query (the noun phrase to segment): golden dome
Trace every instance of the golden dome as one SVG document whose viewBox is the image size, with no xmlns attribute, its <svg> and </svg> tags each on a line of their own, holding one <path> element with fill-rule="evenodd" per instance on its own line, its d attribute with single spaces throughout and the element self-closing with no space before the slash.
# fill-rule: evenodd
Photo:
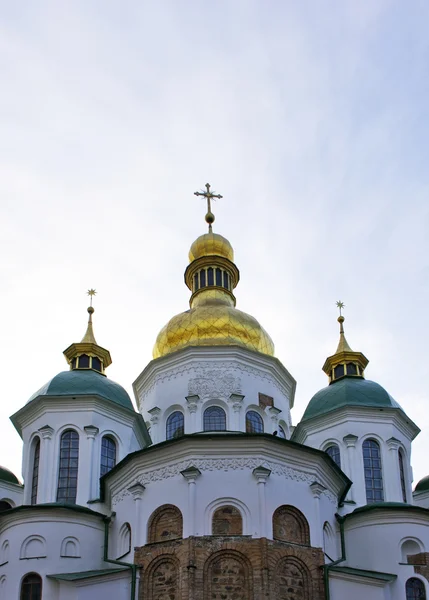
<svg viewBox="0 0 429 600">
<path fill-rule="evenodd" d="M 205 291 L 204 295 L 210 294 L 210 297 L 205 297 L 203 302 L 193 302 L 194 306 L 189 310 L 174 316 L 161 331 L 158 336 L 153 351 L 153 358 L 160 357 L 188 346 L 227 346 L 234 345 L 243 346 L 255 351 L 272 356 L 274 355 L 274 345 L 269 335 L 254 317 L 239 310 L 234 307 L 229 297 L 221 297 L 225 294 L 214 289 Z"/>
<path fill-rule="evenodd" d="M 189 261 L 191 262 L 199 258 L 207 256 L 221 256 L 233 262 L 234 260 L 234 251 L 229 241 L 221 235 L 211 232 L 209 232 L 197 238 L 192 245 L 189 252 Z"/>
</svg>

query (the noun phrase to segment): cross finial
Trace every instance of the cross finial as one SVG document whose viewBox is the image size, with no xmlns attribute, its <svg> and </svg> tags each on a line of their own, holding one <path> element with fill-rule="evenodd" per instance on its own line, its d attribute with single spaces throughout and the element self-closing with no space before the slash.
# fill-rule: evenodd
<svg viewBox="0 0 429 600">
<path fill-rule="evenodd" d="M 215 194 L 210 191 L 210 184 L 206 182 L 205 188 L 206 186 L 206 191 L 195 192 L 194 195 L 198 196 L 202 196 L 206 198 L 207 202 L 207 213 L 205 217 L 206 222 L 209 224 L 209 232 L 213 231 L 212 230 L 212 224 L 215 219 L 215 217 L 211 210 L 211 199 L 221 199 L 223 196 L 219 194 Z"/>
<path fill-rule="evenodd" d="M 342 301 L 338 301 L 337 300 L 336 305 L 339 309 L 339 313 L 341 317 L 342 315 L 342 311 L 341 313 L 342 309 L 346 306 L 345 305 Z"/>
<path fill-rule="evenodd" d="M 96 290 L 92 288 L 87 291 L 87 295 L 90 296 L 90 306 L 92 307 L 93 296 L 95 296 L 97 292 L 96 291 Z"/>
</svg>

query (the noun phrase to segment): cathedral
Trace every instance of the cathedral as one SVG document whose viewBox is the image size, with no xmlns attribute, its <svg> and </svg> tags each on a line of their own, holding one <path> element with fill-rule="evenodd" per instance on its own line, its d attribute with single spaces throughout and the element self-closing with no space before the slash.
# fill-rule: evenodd
<svg viewBox="0 0 429 600">
<path fill-rule="evenodd" d="M 256 318 L 236 308 L 235 290 L 240 276 L 230 241 L 214 231 L 210 200 L 215 197 L 207 183 L 205 191 L 208 231 L 192 242 L 184 278 L 190 293 L 190 308 L 172 317 L 157 335 L 152 358 L 132 384 L 138 411 L 123 387 L 109 378 L 106 372 L 112 361 L 109 350 L 97 344 L 93 327 L 92 289 L 85 336 L 63 350 L 68 367 L 40 388 L 10 419 L 23 441 L 23 485 L 8 468 L 0 468 L 0 599 L 5 600 L 398 600 L 425 600 L 429 595 L 429 477 L 423 478 L 412 492 L 411 445 L 419 430 L 396 400 L 383 387 L 365 377 L 368 358 L 348 345 L 340 306 L 338 346 L 323 364 L 327 385 L 310 399 L 301 421 L 293 426 L 291 418 L 296 382 L 285 366 L 275 356 L 273 340 Z"/>
</svg>

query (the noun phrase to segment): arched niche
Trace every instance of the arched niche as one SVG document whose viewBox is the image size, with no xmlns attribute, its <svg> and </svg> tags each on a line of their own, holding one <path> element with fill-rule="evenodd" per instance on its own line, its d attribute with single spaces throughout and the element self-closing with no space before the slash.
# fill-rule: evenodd
<svg viewBox="0 0 429 600">
<path fill-rule="evenodd" d="M 276 509 L 273 515 L 273 539 L 281 541 L 305 545 L 310 545 L 310 534 L 308 521 L 300 510 L 295 507 L 288 505 L 282 505 Z"/>
<path fill-rule="evenodd" d="M 42 536 L 36 535 L 32 535 L 25 539 L 21 546 L 20 555 L 20 559 L 46 558 L 46 540 Z"/>
<path fill-rule="evenodd" d="M 240 511 L 235 507 L 231 505 L 226 505 L 218 508 L 214 511 L 212 519 L 212 535 L 222 535 L 226 536 L 243 535 L 243 520 Z"/>
<path fill-rule="evenodd" d="M 253 600 L 252 571 L 249 559 L 239 552 L 231 550 L 220 550 L 208 558 L 204 567 L 204 585 L 205 591 L 204 598 L 212 600 L 234 599 L 235 600 Z"/>
<path fill-rule="evenodd" d="M 166 504 L 156 509 L 152 514 L 149 520 L 148 527 L 148 543 L 155 543 L 175 539 L 179 539 L 183 537 L 183 519 L 181 511 L 175 506 L 170 504 Z"/>
</svg>

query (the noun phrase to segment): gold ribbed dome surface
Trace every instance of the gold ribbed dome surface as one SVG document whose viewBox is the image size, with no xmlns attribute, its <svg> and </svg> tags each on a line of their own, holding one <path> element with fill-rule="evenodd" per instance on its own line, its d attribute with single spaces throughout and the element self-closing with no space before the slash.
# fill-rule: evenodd
<svg viewBox="0 0 429 600">
<path fill-rule="evenodd" d="M 221 256 L 228 259 L 232 262 L 234 261 L 234 251 L 229 241 L 221 235 L 211 232 L 209 232 L 197 238 L 192 245 L 189 252 L 189 261 L 191 262 L 201 257 L 208 256 Z"/>
<path fill-rule="evenodd" d="M 272 356 L 274 355 L 274 345 L 269 335 L 258 322 L 255 318 L 214 297 L 211 302 L 188 310 L 173 317 L 161 331 L 158 336 L 153 351 L 153 358 L 160 357 L 188 346 L 224 346 L 237 345 Z"/>
</svg>

